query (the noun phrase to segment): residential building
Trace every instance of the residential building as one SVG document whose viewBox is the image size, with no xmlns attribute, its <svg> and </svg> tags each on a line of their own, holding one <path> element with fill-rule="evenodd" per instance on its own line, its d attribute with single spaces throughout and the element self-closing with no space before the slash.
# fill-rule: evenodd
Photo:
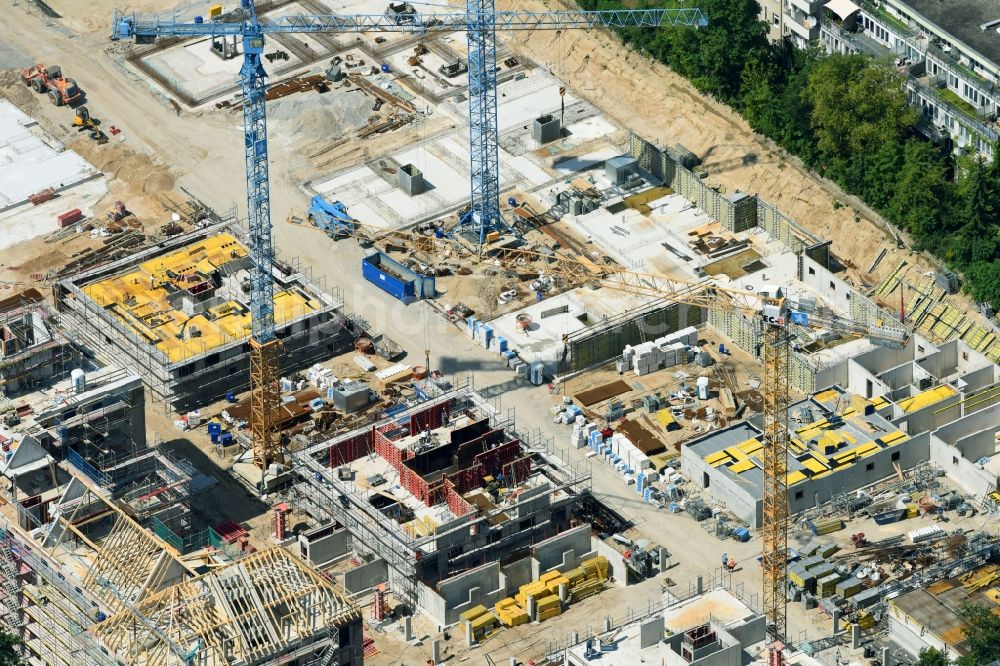
<svg viewBox="0 0 1000 666">
<path fill-rule="evenodd" d="M 850 12 L 851 0 L 832 0 L 819 18 L 819 42 L 830 52 L 867 54 L 891 58 L 906 76 L 908 100 L 922 111 L 918 127 L 928 138 L 959 150 L 973 151 L 986 157 L 992 157 L 992 146 L 1000 137 L 997 114 L 1000 103 L 1000 37 L 995 33 L 1000 24 L 1000 10 L 978 0 L 893 0 L 865 1 Z"/>
</svg>

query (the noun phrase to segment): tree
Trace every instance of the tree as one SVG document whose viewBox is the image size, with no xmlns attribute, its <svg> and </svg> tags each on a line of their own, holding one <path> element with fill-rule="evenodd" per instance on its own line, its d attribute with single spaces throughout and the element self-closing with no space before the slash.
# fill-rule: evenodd
<svg viewBox="0 0 1000 666">
<path fill-rule="evenodd" d="M 941 651 L 932 647 L 921 650 L 918 656 L 918 660 L 914 666 L 950 666 L 950 661 L 945 651 Z"/>
<path fill-rule="evenodd" d="M 908 104 L 901 75 L 886 62 L 875 61 L 865 56 L 833 54 L 821 60 L 812 70 L 804 93 L 813 106 L 812 125 L 816 133 L 820 149 L 832 158 L 848 158 L 854 153 L 877 150 L 886 143 L 900 142 L 916 123 L 919 114 Z"/>
<path fill-rule="evenodd" d="M 948 214 L 951 204 L 951 188 L 946 178 L 946 164 L 932 144 L 918 139 L 909 139 L 904 148 L 902 165 L 894 183 L 894 192 L 885 210 L 888 217 L 913 234 L 919 248 L 939 251 L 943 240 L 957 228 L 956 216 Z"/>
<path fill-rule="evenodd" d="M 21 640 L 16 636 L 4 632 L 0 632 L 0 666 L 22 666 L 24 663 L 20 655 L 20 650 Z"/>
<path fill-rule="evenodd" d="M 962 211 L 962 227 L 956 239 L 956 258 L 962 267 L 978 262 L 988 262 L 996 259 L 998 246 L 997 232 L 1000 227 L 1000 211 L 996 198 L 1000 192 L 1000 182 L 994 180 L 996 168 L 991 165 L 988 169 L 981 161 L 977 161 L 970 176 L 970 182 Z"/>
<path fill-rule="evenodd" d="M 967 663 L 982 665 L 987 664 L 1000 659 L 1000 617 L 987 608 L 976 604 L 966 603 L 957 612 L 958 617 L 962 620 L 965 639 L 969 652 Z M 961 659 L 958 664 L 963 664 Z"/>
</svg>

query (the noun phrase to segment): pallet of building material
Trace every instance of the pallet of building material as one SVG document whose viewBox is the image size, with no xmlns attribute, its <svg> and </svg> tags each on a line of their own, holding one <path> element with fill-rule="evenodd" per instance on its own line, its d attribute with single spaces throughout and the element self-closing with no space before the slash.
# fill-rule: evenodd
<svg viewBox="0 0 1000 666">
<path fill-rule="evenodd" d="M 602 579 L 607 579 L 608 575 L 608 561 L 606 557 L 602 556 L 598 556 L 585 560 L 581 562 L 581 567 L 586 573 L 588 578 L 594 577 L 598 577 Z"/>
<path fill-rule="evenodd" d="M 603 590 L 606 584 L 605 580 L 599 579 L 585 581 L 573 587 L 570 594 L 570 598 L 574 603 L 594 595 Z"/>
<path fill-rule="evenodd" d="M 464 622 L 470 622 L 485 615 L 489 612 L 485 606 L 481 605 L 477 605 L 470 609 L 461 613 L 459 616 L 460 620 Z"/>
<path fill-rule="evenodd" d="M 536 609 L 539 614 L 545 612 L 552 610 L 554 608 L 561 608 L 561 601 L 557 595 L 553 594 L 548 594 L 541 597 L 536 600 Z"/>
<path fill-rule="evenodd" d="M 556 607 L 545 611 L 538 611 L 537 616 L 538 621 L 543 621 L 559 615 L 560 615 L 562 611 L 561 607 Z"/>
<path fill-rule="evenodd" d="M 569 578 L 559 572 L 555 572 L 557 575 L 551 577 L 544 581 L 544 583 L 547 589 L 554 594 L 558 595 L 559 589 L 561 585 L 565 585 L 569 588 Z"/>
<path fill-rule="evenodd" d="M 487 611 L 485 614 L 481 615 L 470 621 L 470 627 L 475 638 L 480 638 L 496 626 L 499 622 L 498 618 Z"/>
<path fill-rule="evenodd" d="M 529 620 L 527 612 L 517 604 L 513 598 L 507 597 L 496 604 L 494 610 L 501 623 L 509 627 L 513 627 L 528 623 Z"/>
<path fill-rule="evenodd" d="M 532 598 L 537 602 L 538 599 L 551 594 L 542 582 L 534 581 L 521 586 L 521 587 L 515 595 L 515 599 L 520 606 L 524 608 L 528 606 L 527 599 Z"/>
<path fill-rule="evenodd" d="M 844 526 L 842 519 L 838 518 L 826 518 L 824 519 L 818 519 L 807 522 L 807 526 L 814 535 L 819 536 L 831 533 L 842 529 Z"/>
</svg>

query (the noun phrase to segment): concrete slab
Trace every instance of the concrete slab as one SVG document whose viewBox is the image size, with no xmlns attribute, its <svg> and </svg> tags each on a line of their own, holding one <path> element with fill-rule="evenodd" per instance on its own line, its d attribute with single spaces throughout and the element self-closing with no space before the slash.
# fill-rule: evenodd
<svg viewBox="0 0 1000 666">
<path fill-rule="evenodd" d="M 511 348 L 517 350 L 521 359 L 528 363 L 543 362 L 548 373 L 554 373 L 563 351 L 562 336 L 587 328 L 589 324 L 599 323 L 606 318 L 639 308 L 652 299 L 611 289 L 578 288 L 546 299 L 513 313 L 506 314 L 490 322 L 494 327 L 494 334 L 506 337 Z M 533 322 L 527 334 L 520 331 L 516 324 L 516 316 L 522 313 L 530 314 Z M 549 313 L 565 306 L 567 312 L 555 313 L 543 317 L 543 313 Z M 588 323 L 581 319 L 584 314 Z"/>
<path fill-rule="evenodd" d="M 235 82 L 242 64 L 242 56 L 225 61 L 213 54 L 211 48 L 211 39 L 204 39 L 193 42 L 188 42 L 151 54 L 143 59 L 144 65 L 160 76 L 182 94 L 192 99 L 201 99 L 225 93 L 237 87 Z M 288 61 L 282 61 L 282 65 L 295 66 L 301 62 L 291 53 Z M 268 44 L 268 53 L 281 49 L 281 45 L 272 39 Z"/>
<path fill-rule="evenodd" d="M 7 100 L 0 100 L 0 250 L 57 229 L 56 216 L 78 207 L 87 215 L 93 215 L 92 207 L 107 193 L 107 186 L 101 172 L 75 152 L 65 150 L 62 144 L 42 129 L 36 122 Z M 38 206 L 31 205 L 28 201 L 29 196 L 49 188 L 55 190 L 59 196 Z"/>
</svg>

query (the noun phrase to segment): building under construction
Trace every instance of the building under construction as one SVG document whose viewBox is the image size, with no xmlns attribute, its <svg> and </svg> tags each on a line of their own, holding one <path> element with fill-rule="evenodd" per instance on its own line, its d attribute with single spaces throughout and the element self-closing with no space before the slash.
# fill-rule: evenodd
<svg viewBox="0 0 1000 666">
<path fill-rule="evenodd" d="M 5 400 L 0 438 L 0 493 L 0 616 L 4 629 L 22 639 L 26 662 L 38 666 L 118 665 L 311 663 L 361 664 L 363 648 L 359 615 L 330 582 L 278 547 L 259 551 L 231 545 L 210 528 L 198 530 L 190 521 L 192 497 L 215 482 L 186 461 L 146 441 L 144 384 L 136 373 L 95 362 L 60 381 L 58 373 L 32 391 Z"/>
<path fill-rule="evenodd" d="M 902 350 L 876 349 L 831 366 L 815 378 L 817 385 L 828 387 L 789 407 L 789 459 L 787 473 L 789 510 L 796 514 L 910 469 L 925 461 L 932 461 L 969 492 L 982 496 L 995 490 L 998 465 L 995 443 L 1000 405 L 1000 367 L 958 339 L 938 346 L 915 335 Z M 698 437 L 682 448 L 682 468 L 686 476 L 746 523 L 760 526 L 763 478 L 761 455 L 764 444 L 759 416 Z"/>
<path fill-rule="evenodd" d="M 73 331 L 95 349 L 111 344 L 142 376 L 154 399 L 182 412 L 248 387 L 248 342 L 250 335 L 249 281 L 252 262 L 240 231 L 223 222 L 183 235 L 124 258 L 61 280 L 55 287 L 56 304 Z M 344 351 L 353 341 L 347 321 L 340 312 L 341 304 L 291 265 L 277 260 L 273 272 L 276 332 L 283 345 L 283 368 L 290 372 Z"/>
<path fill-rule="evenodd" d="M 44 302 L 41 294 L 33 289 L 0 303 L 0 395 L 11 398 L 42 384 L 50 383 L 53 377 L 64 377 L 82 361 L 80 352 L 59 329 L 55 319 L 55 314 Z"/>
<path fill-rule="evenodd" d="M 397 599 L 424 612 L 442 626 L 456 622 L 460 613 L 481 604 L 489 607 L 541 573 L 591 554 L 590 524 L 576 526 L 575 511 L 589 487 L 589 467 L 568 465 L 552 453 L 544 441 L 524 437 L 514 429 L 513 415 L 505 415 L 465 384 L 397 414 L 294 454 L 300 482 L 291 492 L 289 500 L 314 518 L 316 528 L 299 536 L 303 555 L 319 565 L 353 551 L 364 563 L 345 574 L 345 589 L 360 593 L 384 581 Z"/>
</svg>

